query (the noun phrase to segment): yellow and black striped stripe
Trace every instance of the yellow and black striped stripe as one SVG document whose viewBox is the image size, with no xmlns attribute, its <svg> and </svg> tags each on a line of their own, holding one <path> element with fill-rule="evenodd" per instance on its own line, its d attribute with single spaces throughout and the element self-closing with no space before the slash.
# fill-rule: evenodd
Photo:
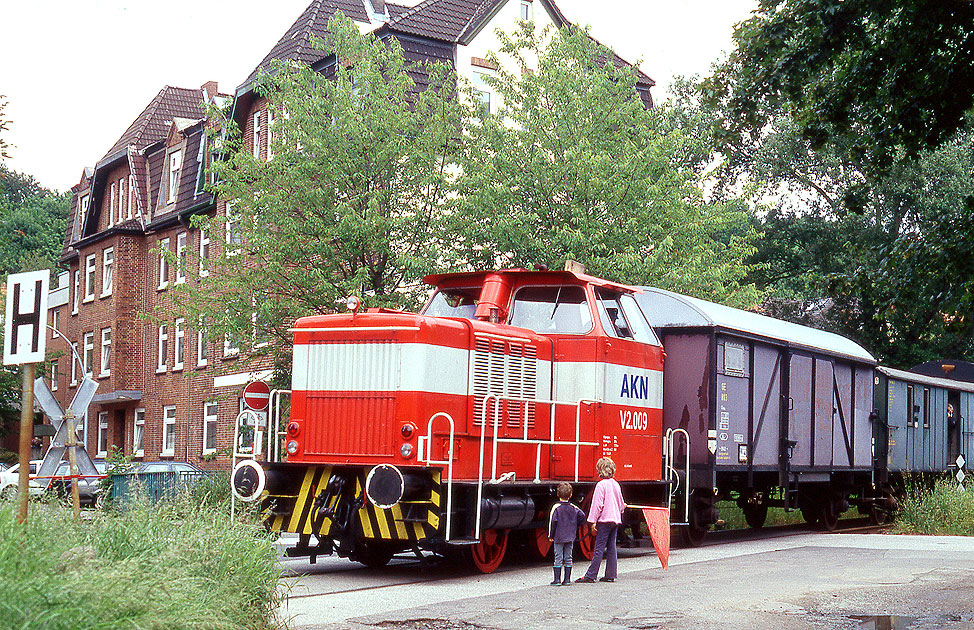
<svg viewBox="0 0 974 630">
<path fill-rule="evenodd" d="M 432 471 L 432 488 L 428 497 L 409 502 L 402 502 L 388 509 L 379 509 L 367 499 L 358 512 L 356 534 L 367 539 L 410 541 L 422 540 L 436 534 L 440 525 L 440 471 Z M 294 494 L 264 494 L 262 505 L 268 506 L 273 499 L 277 507 L 273 513 L 265 511 L 265 522 L 272 531 L 312 534 L 321 537 L 327 537 L 331 531 L 332 521 L 318 515 L 313 506 L 316 498 L 331 479 L 332 466 L 310 466 L 305 469 L 300 485 Z M 366 472 L 364 468 L 356 476 L 354 497 L 362 496 Z M 332 498 L 333 504 L 327 507 L 335 508 L 338 501 L 343 499 L 348 500 L 346 496 Z"/>
</svg>

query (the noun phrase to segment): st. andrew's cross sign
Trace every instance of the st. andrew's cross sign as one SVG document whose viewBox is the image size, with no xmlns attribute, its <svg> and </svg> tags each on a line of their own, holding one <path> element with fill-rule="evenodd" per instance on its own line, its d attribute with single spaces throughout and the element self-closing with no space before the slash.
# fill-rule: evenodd
<svg viewBox="0 0 974 630">
<path fill-rule="evenodd" d="M 60 405 L 51 392 L 44 378 L 39 376 L 34 382 L 35 398 L 56 429 L 56 433 L 37 473 L 38 478 L 51 478 L 66 453 L 69 434 L 68 421 L 83 418 L 97 390 L 99 384 L 87 375 L 79 385 L 75 395 L 66 411 L 62 411 Z M 94 476 L 99 475 L 83 444 L 79 442 L 76 448 L 76 459 L 79 476 Z"/>
</svg>

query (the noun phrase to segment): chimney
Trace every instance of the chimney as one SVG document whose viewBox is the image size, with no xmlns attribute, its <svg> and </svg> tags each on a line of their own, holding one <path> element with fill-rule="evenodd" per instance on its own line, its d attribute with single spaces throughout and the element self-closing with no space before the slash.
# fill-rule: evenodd
<svg viewBox="0 0 974 630">
<path fill-rule="evenodd" d="M 200 86 L 203 92 L 207 103 L 213 103 L 215 98 L 218 94 L 218 82 L 214 81 L 209 81 Z"/>
</svg>

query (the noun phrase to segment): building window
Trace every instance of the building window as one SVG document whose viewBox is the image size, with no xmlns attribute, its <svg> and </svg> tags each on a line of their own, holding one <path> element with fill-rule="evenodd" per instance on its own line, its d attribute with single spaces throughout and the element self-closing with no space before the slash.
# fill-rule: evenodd
<svg viewBox="0 0 974 630">
<path fill-rule="evenodd" d="M 169 245 L 170 241 L 169 238 L 164 238 L 159 240 L 159 289 L 163 289 L 168 286 L 169 268 L 169 262 L 168 255 L 170 250 Z"/>
<path fill-rule="evenodd" d="M 86 438 L 87 440 L 87 430 L 86 432 L 88 416 L 86 412 L 76 423 L 76 436 L 79 443 L 87 448 Z"/>
<path fill-rule="evenodd" d="M 239 213 L 236 212 L 232 204 L 225 205 L 226 219 L 226 232 L 227 254 L 234 254 L 238 252 L 242 242 L 241 229 L 241 219 Z"/>
<path fill-rule="evenodd" d="M 184 232 L 177 235 L 176 253 L 177 265 L 175 272 L 175 284 L 180 284 L 186 281 L 186 264 L 187 250 L 187 233 Z"/>
<path fill-rule="evenodd" d="M 128 201 L 127 218 L 132 220 L 133 216 L 133 211 L 135 203 L 135 184 L 134 175 L 130 174 L 128 178 Z"/>
<path fill-rule="evenodd" d="M 83 234 L 89 203 L 89 196 L 86 194 L 81 197 L 79 204 L 79 223 L 77 236 L 80 238 Z"/>
<path fill-rule="evenodd" d="M 124 189 L 125 185 L 125 177 L 118 179 L 118 223 L 122 223 L 124 220 L 124 213 L 125 191 Z"/>
<path fill-rule="evenodd" d="M 98 440 L 96 457 L 103 457 L 107 456 L 108 444 L 108 412 L 98 412 Z"/>
<path fill-rule="evenodd" d="M 86 257 L 85 276 L 85 292 L 84 303 L 93 300 L 95 295 L 95 282 L 96 260 L 96 254 L 92 254 Z"/>
<path fill-rule="evenodd" d="M 168 347 L 168 335 L 167 324 L 159 325 L 158 334 L 158 355 L 157 372 L 161 372 L 165 371 L 167 367 Z"/>
<path fill-rule="evenodd" d="M 140 408 L 135 410 L 134 421 L 133 444 L 133 455 L 139 457 L 144 455 L 145 416 L 145 408 Z"/>
<path fill-rule="evenodd" d="M 101 376 L 110 376 L 111 354 L 111 328 L 102 329 L 101 340 Z"/>
<path fill-rule="evenodd" d="M 113 248 L 108 248 L 103 251 L 103 274 L 102 278 L 103 284 L 102 293 L 102 297 L 108 296 L 112 294 L 113 282 L 113 267 L 114 255 Z"/>
<path fill-rule="evenodd" d="M 58 328 L 59 326 L 59 309 L 55 308 L 51 309 L 51 328 L 52 326 L 51 337 L 52 339 L 56 338 L 59 332 Z"/>
<path fill-rule="evenodd" d="M 109 206 L 108 221 L 109 226 L 113 225 L 116 213 L 117 185 L 115 182 L 111 182 Z"/>
<path fill-rule="evenodd" d="M 488 74 L 480 72 L 473 72 L 473 93 L 474 105 L 483 107 L 488 114 L 491 110 L 491 93 L 489 84 L 485 80 Z"/>
<path fill-rule="evenodd" d="M 174 456 L 176 433 L 176 406 L 163 406 L 164 417 L 162 450 L 161 455 L 166 456 Z"/>
<path fill-rule="evenodd" d="M 196 346 L 198 362 L 196 365 L 201 367 L 207 365 L 207 346 L 205 326 L 205 318 L 201 318 L 199 329 L 197 330 L 196 341 Z"/>
<path fill-rule="evenodd" d="M 58 391 L 59 368 L 59 363 L 57 359 L 51 360 L 51 373 L 50 377 L 51 385 L 50 387 L 51 391 Z"/>
<path fill-rule="evenodd" d="M 923 429 L 930 429 L 930 388 L 924 388 L 923 393 Z"/>
<path fill-rule="evenodd" d="M 84 352 L 83 356 L 84 362 L 84 369 L 85 375 L 93 374 L 93 366 L 94 332 L 89 332 L 84 334 L 83 348 Z"/>
<path fill-rule="evenodd" d="M 203 447 L 202 454 L 208 454 L 215 453 L 217 446 L 217 431 L 219 407 L 218 403 L 214 402 L 209 402 L 204 404 L 203 435 Z"/>
<path fill-rule="evenodd" d="M 532 19 L 532 2 L 525 0 L 521 0 L 520 5 L 520 20 L 527 21 Z"/>
<path fill-rule="evenodd" d="M 73 282 L 73 293 L 74 291 L 72 309 L 72 315 L 77 315 L 79 310 L 79 303 L 80 299 L 79 295 L 80 291 L 80 270 L 75 270 L 73 274 L 74 281 Z"/>
<path fill-rule="evenodd" d="M 223 357 L 234 357 L 239 355 L 239 345 L 234 334 L 228 330 L 224 338 Z"/>
<path fill-rule="evenodd" d="M 267 160 L 271 160 L 274 156 L 273 151 L 273 135 L 274 115 L 272 111 L 268 109 L 267 114 L 267 146 L 266 150 L 267 156 Z"/>
<path fill-rule="evenodd" d="M 71 366 L 71 379 L 70 386 L 77 386 L 77 369 L 78 361 L 74 358 L 73 354 L 69 357 L 69 361 Z"/>
<path fill-rule="evenodd" d="M 200 277 L 205 277 L 209 275 L 208 265 L 209 263 L 209 246 L 210 242 L 207 231 L 201 230 L 199 234 L 200 241 L 199 248 L 199 273 Z"/>
<path fill-rule="evenodd" d="M 261 120 L 260 111 L 254 113 L 253 118 L 252 148 L 253 150 L 252 154 L 255 159 L 260 159 L 261 148 L 260 141 L 260 124 Z"/>
<path fill-rule="evenodd" d="M 181 151 L 177 150 L 172 152 L 169 157 L 168 188 L 168 203 L 172 203 L 176 201 L 178 184 L 181 165 Z"/>
<path fill-rule="evenodd" d="M 182 317 L 175 320 L 175 337 L 173 370 L 179 370 L 183 369 L 185 356 L 185 321 Z"/>
</svg>

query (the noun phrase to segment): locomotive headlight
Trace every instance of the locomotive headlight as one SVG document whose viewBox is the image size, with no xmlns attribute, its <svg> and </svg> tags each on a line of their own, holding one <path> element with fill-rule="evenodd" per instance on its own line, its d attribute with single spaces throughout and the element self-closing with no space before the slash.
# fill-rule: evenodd
<svg viewBox="0 0 974 630">
<path fill-rule="evenodd" d="M 298 442 L 294 440 L 289 440 L 286 445 L 286 451 L 290 454 L 295 454 L 298 450 Z"/>
<path fill-rule="evenodd" d="M 346 301 L 346 306 L 353 314 L 357 312 L 361 306 L 361 301 L 358 297 L 354 296 L 349 296 Z"/>
<path fill-rule="evenodd" d="M 287 427 L 287 435 L 292 438 L 298 436 L 300 432 L 300 424 L 296 422 L 290 422 Z"/>
<path fill-rule="evenodd" d="M 401 456 L 405 458 L 410 458 L 413 454 L 414 449 L 412 444 L 408 443 L 404 443 L 400 449 Z"/>
</svg>

